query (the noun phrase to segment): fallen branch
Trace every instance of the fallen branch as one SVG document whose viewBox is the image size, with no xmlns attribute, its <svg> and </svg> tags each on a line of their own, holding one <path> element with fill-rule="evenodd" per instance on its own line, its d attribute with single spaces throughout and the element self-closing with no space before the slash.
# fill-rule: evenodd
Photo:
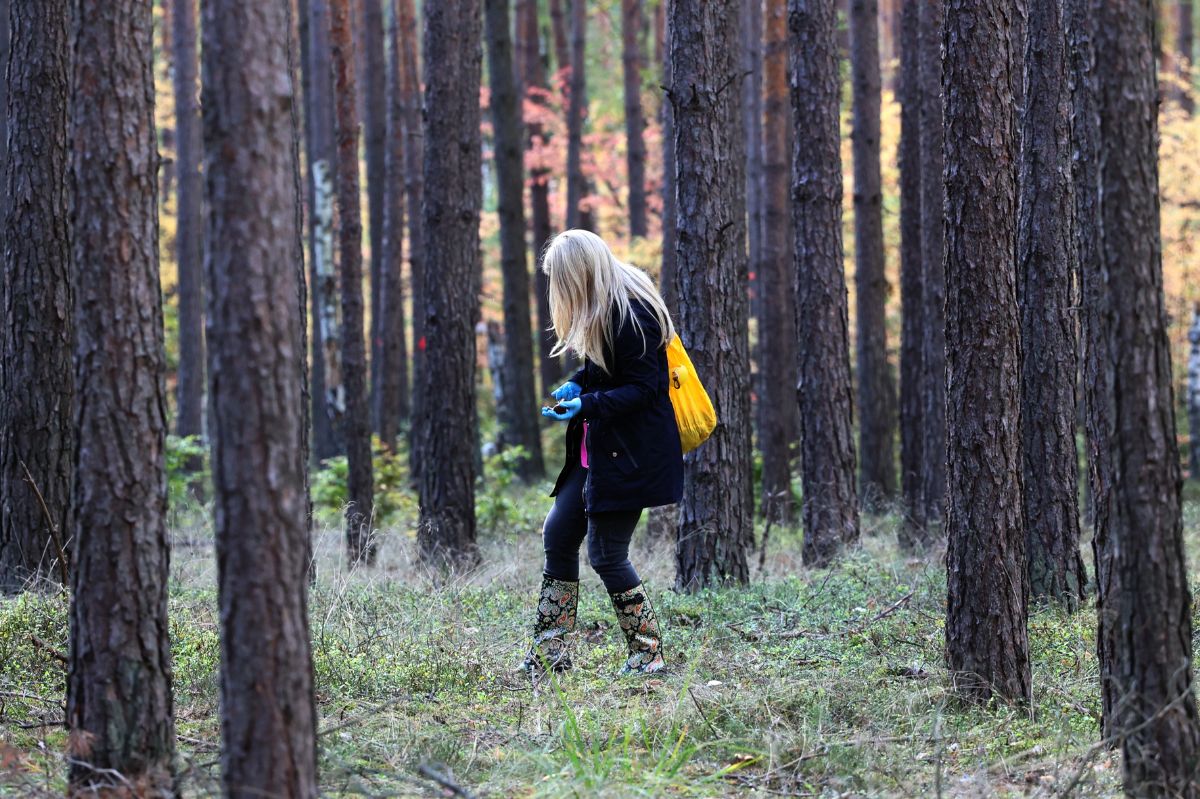
<svg viewBox="0 0 1200 799">
<path fill-rule="evenodd" d="M 67 655 L 60 650 L 45 641 L 35 634 L 31 634 L 30 639 L 35 648 L 45 651 L 54 658 L 65 664 L 69 664 L 69 659 Z"/>
<path fill-rule="evenodd" d="M 475 799 L 474 795 L 467 789 L 459 785 L 449 777 L 443 774 L 428 764 L 422 763 L 418 768 L 418 772 L 423 776 L 432 781 L 449 791 L 454 795 L 462 797 L 465 799 Z"/>
<path fill-rule="evenodd" d="M 911 591 L 877 614 L 852 628 L 834 633 L 821 633 L 807 629 L 783 632 L 773 637 L 783 639 L 791 639 L 805 637 L 820 639 L 827 639 L 851 636 L 862 632 L 876 622 L 891 615 L 912 599 L 916 591 Z"/>
</svg>

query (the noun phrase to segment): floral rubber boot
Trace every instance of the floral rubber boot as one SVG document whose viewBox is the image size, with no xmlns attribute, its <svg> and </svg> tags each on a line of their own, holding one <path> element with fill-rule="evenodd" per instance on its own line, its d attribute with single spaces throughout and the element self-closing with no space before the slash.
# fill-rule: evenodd
<svg viewBox="0 0 1200 799">
<path fill-rule="evenodd" d="M 620 671 L 620 676 L 635 674 L 648 674 L 661 671 L 665 665 L 661 652 L 662 642 L 658 622 L 643 585 L 639 585 L 626 591 L 610 595 L 615 609 L 619 626 L 626 640 L 629 656 Z"/>
<path fill-rule="evenodd" d="M 566 635 L 575 629 L 579 587 L 578 581 L 563 581 L 544 575 L 537 606 L 533 642 L 520 668 L 536 675 L 546 670 L 560 672 L 570 669 L 572 665 L 567 646 Z"/>
</svg>

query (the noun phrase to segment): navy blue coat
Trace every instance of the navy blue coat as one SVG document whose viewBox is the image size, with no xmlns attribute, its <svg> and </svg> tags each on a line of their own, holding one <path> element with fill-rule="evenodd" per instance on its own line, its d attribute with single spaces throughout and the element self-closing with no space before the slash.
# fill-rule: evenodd
<svg viewBox="0 0 1200 799">
<path fill-rule="evenodd" d="M 584 506 L 587 513 L 648 508 L 679 502 L 683 492 L 683 461 L 679 434 L 669 393 L 669 375 L 665 347 L 657 345 L 663 335 L 655 316 L 636 300 L 631 302 L 631 313 L 614 337 L 613 352 L 605 352 L 608 374 L 590 360 L 570 379 L 582 387 L 581 410 L 567 424 L 566 461 L 550 496 L 556 496 L 573 469 L 581 468 L 579 456 L 584 419 L 588 422 L 589 475 L 584 488 Z M 635 313 L 640 323 L 645 342 L 632 321 Z"/>
</svg>

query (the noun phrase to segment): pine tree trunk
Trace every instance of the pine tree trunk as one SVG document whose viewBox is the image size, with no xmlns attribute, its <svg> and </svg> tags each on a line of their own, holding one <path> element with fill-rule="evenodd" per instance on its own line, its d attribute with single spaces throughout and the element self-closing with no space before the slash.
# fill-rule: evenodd
<svg viewBox="0 0 1200 799">
<path fill-rule="evenodd" d="M 198 65 L 196 0 L 173 0 L 174 90 L 176 112 L 176 159 L 178 186 L 176 247 L 178 278 L 179 353 L 176 432 L 181 436 L 200 436 L 203 432 L 204 371 L 202 239 L 203 227 L 200 163 L 200 125 L 197 78 Z"/>
<path fill-rule="evenodd" d="M 982 702 L 992 697 L 1024 704 L 1031 699 L 1031 677 L 1027 633 L 1028 577 L 1025 567 L 1025 537 L 1022 515 L 1020 384 L 1021 357 L 1020 324 L 1016 293 L 1017 187 L 1016 105 L 1011 90 L 1013 34 L 1010 3 L 1000 0 L 949 0 L 946 5 L 944 77 L 947 324 L 949 477 L 945 525 L 948 539 L 947 574 L 946 662 L 960 694 Z"/>
<path fill-rule="evenodd" d="M 0 182 L 6 181 L 7 169 L 8 112 L 8 82 L 6 78 L 0 80 Z M 10 0 L 0 0 L 0 67 L 6 76 L 11 48 L 10 8 Z M 0 195 L 0 220 L 4 219 L 8 206 L 7 191 Z"/>
<path fill-rule="evenodd" d="M 843 268 L 842 215 L 843 193 L 839 120 L 840 83 L 836 37 L 836 10 L 833 0 L 789 0 L 789 28 L 791 35 L 791 86 L 792 118 L 795 129 L 807 131 L 794 144 L 791 194 L 796 256 L 796 327 L 800 366 L 798 396 L 801 421 L 801 456 L 804 536 L 803 559 L 808 566 L 826 566 L 845 545 L 858 542 L 859 528 L 848 331 L 848 300 Z"/>
<path fill-rule="evenodd" d="M 286 41 L 278 32 L 287 29 L 285 5 L 208 0 L 203 4 L 204 138 L 207 154 L 208 240 L 208 338 L 219 601 L 222 626 L 221 685 L 224 791 L 237 797 L 283 793 L 291 797 L 317 797 L 316 720 L 306 605 L 308 556 L 303 423 L 303 323 L 298 310 L 297 269 L 280 268 L 280 254 L 297 252 L 294 132 L 291 108 L 277 88 L 290 82 Z"/>
<path fill-rule="evenodd" d="M 778 525 L 791 525 L 795 514 L 792 494 L 791 447 L 795 439 L 796 331 L 795 311 L 794 254 L 789 196 L 792 149 L 792 121 L 788 90 L 788 37 L 786 0 L 766 0 L 766 43 L 763 74 L 765 100 L 762 127 L 762 161 L 755 193 L 759 195 L 761 259 L 756 266 L 756 300 L 759 306 L 758 349 L 759 380 L 758 393 L 759 447 L 762 453 L 762 516 Z"/>
<path fill-rule="evenodd" d="M 550 355 L 555 343 L 550 314 L 548 276 L 541 271 L 542 248 L 552 235 L 549 201 L 549 183 L 551 170 L 543 166 L 533 166 L 530 171 L 530 199 L 533 255 L 534 255 L 537 329 L 541 395 L 546 396 L 555 389 L 562 375 L 561 360 Z M 543 113 L 549 98 L 544 64 L 541 55 L 537 0 L 517 0 L 518 52 L 521 66 L 520 73 L 526 102 L 539 107 L 539 113 Z M 527 154 L 542 152 L 549 144 L 541 122 L 530 120 L 527 125 Z"/>
<path fill-rule="evenodd" d="M 859 443 L 861 497 L 868 507 L 893 496 L 896 487 L 893 444 L 896 407 L 895 389 L 887 352 L 886 301 L 890 291 L 885 272 L 882 212 L 882 183 L 880 161 L 880 130 L 881 82 L 879 58 L 878 0 L 850 0 L 851 63 L 854 119 L 852 136 L 854 179 L 854 232 L 855 238 L 858 392 L 860 420 Z"/>
<path fill-rule="evenodd" d="M 294 184 L 293 211 L 296 234 L 292 237 L 291 259 L 295 273 L 297 313 L 300 343 L 293 357 L 299 363 L 301 386 L 301 418 L 300 455 L 303 471 L 305 538 L 304 562 L 310 585 L 316 582 L 316 569 L 312 539 L 313 507 L 311 489 L 311 473 L 308 467 L 312 459 L 311 437 L 312 421 L 311 415 L 312 395 L 308 357 L 308 326 L 307 322 L 308 294 L 304 242 L 305 210 L 303 200 L 303 176 L 301 170 L 301 115 L 296 107 L 301 89 L 298 80 L 297 52 L 300 35 L 307 29 L 297 21 L 300 0 L 292 0 L 285 4 L 288 37 L 286 50 L 288 82 L 292 100 L 290 111 L 291 175 Z"/>
<path fill-rule="evenodd" d="M 167 529 L 165 357 L 158 261 L 158 159 L 154 119 L 153 18 L 150 0 L 111 0 L 77 6 L 72 110 L 74 211 L 81 223 L 74 234 L 77 412 L 78 452 L 71 531 L 75 552 L 70 613 L 70 663 L 67 691 L 67 726 L 71 733 L 70 794 L 123 794 L 122 784 L 136 783 L 142 796 L 172 796 L 175 740 L 167 602 L 169 555 Z M 126 782 L 114 782 L 110 771 L 120 772 Z"/>
<path fill-rule="evenodd" d="M 1179 101 L 1182 108 L 1189 115 L 1193 114 L 1195 109 L 1195 89 L 1192 72 L 1194 44 L 1193 0 L 1177 0 L 1177 24 L 1176 53 L 1178 76 L 1180 82 Z"/>
<path fill-rule="evenodd" d="M 922 0 L 902 0 L 899 84 L 901 107 L 901 135 L 898 155 L 900 175 L 900 282 L 902 309 L 900 350 L 900 384 L 899 399 L 901 488 L 904 516 L 898 535 L 901 546 L 906 552 L 921 549 L 930 542 L 925 521 L 921 477 L 924 459 L 923 388 L 923 276 L 921 203 L 922 195 L 920 110 L 922 105 L 919 75 L 919 10 Z"/>
<path fill-rule="evenodd" d="M 11 52 L 6 72 L 8 88 L 8 129 L 5 183 L 7 204 L 3 238 L 5 279 L 0 282 L 0 498 L 0 594 L 21 591 L 31 579 L 48 578 L 68 583 L 67 532 L 71 506 L 72 462 L 75 436 L 72 418 L 74 328 L 72 318 L 73 294 L 67 177 L 67 131 L 70 66 L 68 26 L 70 17 L 68 0 L 10 0 Z"/>
<path fill-rule="evenodd" d="M 345 432 L 348 466 L 348 499 L 345 513 L 347 557 L 352 566 L 362 561 L 372 563 L 375 552 L 372 532 L 373 520 L 373 475 L 369 411 L 366 392 L 366 356 L 363 337 L 362 257 L 361 245 L 362 233 L 359 174 L 358 117 L 355 105 L 354 41 L 352 36 L 350 0 L 333 0 L 331 4 L 331 38 L 336 110 L 337 152 L 337 182 L 342 328 L 342 361 L 346 394 Z"/>
<path fill-rule="evenodd" d="M 176 149 L 175 130 L 171 119 L 159 126 L 158 133 L 160 139 L 159 156 L 159 172 L 158 179 L 160 183 L 159 196 L 161 204 L 165 205 L 175 185 L 176 162 L 170 155 Z M 171 0 L 166 0 L 160 3 L 160 23 L 157 31 L 158 37 L 156 43 L 158 50 L 156 60 L 161 62 L 167 75 L 173 77 L 175 70 L 175 55 L 173 51 L 174 7 Z M 8 64 L 5 59 L 2 64 Z"/>
<path fill-rule="evenodd" d="M 383 246 L 381 266 L 381 348 L 379 431 L 382 442 L 388 449 L 394 449 L 399 432 L 400 422 L 409 417 L 408 353 L 406 337 L 403 279 L 403 247 L 405 216 L 404 170 L 404 106 L 398 14 L 392 12 L 390 25 L 391 57 L 388 62 L 385 208 Z"/>
<path fill-rule="evenodd" d="M 921 514 L 927 526 L 937 526 L 944 517 L 947 472 L 946 347 L 946 281 L 944 257 L 943 101 L 942 94 L 942 21 L 944 0 L 929 0 L 920 3 L 920 101 L 921 149 L 922 313 L 922 420 L 924 432 L 921 486 L 923 507 Z"/>
<path fill-rule="evenodd" d="M 422 419 L 421 404 L 422 380 L 426 345 L 424 334 L 425 302 L 424 275 L 425 243 L 422 210 L 424 199 L 424 130 L 422 118 L 422 95 L 417 51 L 418 29 L 413 0 L 396 0 L 401 49 L 401 76 L 404 111 L 404 185 L 408 210 L 409 271 L 411 286 L 412 329 L 412 378 L 411 419 Z M 420 461 L 417 451 L 418 430 L 415 424 L 410 427 L 410 474 L 415 481 L 420 471 Z"/>
<path fill-rule="evenodd" d="M 565 96 L 570 78 L 570 48 L 567 31 L 566 11 L 563 6 L 564 1 L 569 3 L 573 0 L 549 0 L 549 7 L 551 18 L 551 27 L 555 56 L 556 68 L 555 72 L 557 81 L 561 84 L 559 88 Z"/>
<path fill-rule="evenodd" d="M 423 560 L 437 564 L 471 564 L 478 559 L 474 497 L 478 421 L 475 410 L 475 326 L 479 265 L 479 220 L 482 194 L 479 91 L 481 80 L 481 9 L 479 0 L 448 0 L 442 3 L 423 3 L 425 22 L 424 72 L 426 76 L 425 139 L 430 142 L 459 142 L 459 147 L 429 147 L 425 153 L 424 233 L 427 244 L 424 282 L 426 289 L 424 329 L 427 359 L 438 368 L 421 371 L 422 396 L 433 400 L 421 408 L 419 455 L 424 462 L 419 481 L 420 515 L 418 542 Z"/>
<path fill-rule="evenodd" d="M 747 235 L 749 256 L 748 276 L 751 299 L 750 311 L 753 318 L 761 323 L 763 289 L 762 285 L 764 220 L 765 209 L 763 160 L 764 156 L 764 57 L 765 44 L 764 25 L 764 0 L 743 0 L 740 9 L 742 17 L 742 105 L 743 127 L 746 143 L 746 194 L 748 225 Z M 751 345 L 752 363 L 759 367 L 753 391 L 762 397 L 761 328 L 759 337 Z M 756 427 L 761 431 L 764 402 L 752 402 Z"/>
<path fill-rule="evenodd" d="M 362 40 L 355 45 L 366 54 L 366 72 L 362 74 L 365 103 L 363 110 L 363 129 L 365 140 L 368 212 L 370 311 L 370 377 L 369 386 L 371 431 L 381 431 L 384 348 L 383 331 L 386 313 L 381 301 L 386 291 L 384 267 L 386 200 L 388 102 L 386 91 L 388 68 L 385 53 L 385 35 L 382 0 L 359 0 L 363 5 Z"/>
<path fill-rule="evenodd" d="M 631 237 L 645 237 L 648 231 L 647 224 L 645 170 L 646 150 L 644 136 L 645 123 L 641 101 L 641 73 L 643 60 L 640 39 L 643 28 L 643 0 L 621 0 L 622 21 L 624 100 L 627 146 L 627 170 L 629 186 L 628 203 Z"/>
<path fill-rule="evenodd" d="M 570 229 L 584 227 L 591 228 L 581 204 L 587 192 L 582 166 L 582 142 L 583 120 L 586 113 L 586 80 L 585 63 L 587 19 L 587 0 L 569 0 L 571 11 L 571 36 L 567 126 L 568 134 L 567 165 L 567 204 L 565 228 Z"/>
<path fill-rule="evenodd" d="M 674 108 L 668 96 L 661 105 L 663 161 L 662 260 L 660 270 L 660 289 L 666 305 L 675 320 L 679 318 L 678 300 L 677 235 L 677 208 Z M 662 81 L 665 86 L 673 86 L 673 74 L 668 37 L 665 3 L 660 2 L 658 14 L 662 19 L 661 25 L 663 38 Z"/>
<path fill-rule="evenodd" d="M 509 0 L 486 0 L 487 42 L 498 193 L 503 293 L 504 335 L 506 346 L 503 375 L 504 403 L 496 408 L 501 427 L 500 442 L 502 447 L 519 446 L 526 452 L 517 464 L 517 473 L 526 483 L 544 476 L 534 379 L 529 277 L 525 235 L 523 160 L 523 127 L 521 117 L 521 98 L 516 86 L 510 25 Z"/>
<path fill-rule="evenodd" d="M 1153 59 L 1154 15 L 1148 0 L 1108 0 L 1098 5 L 1095 32 L 1097 106 L 1101 147 L 1099 182 L 1100 237 L 1097 260 L 1084 263 L 1084 291 L 1089 353 L 1086 359 L 1090 450 L 1109 454 L 1093 466 L 1096 491 L 1097 632 L 1106 734 L 1121 736 L 1126 794 L 1137 796 L 1193 796 L 1197 794 L 1196 765 L 1200 760 L 1200 724 L 1193 692 L 1191 600 L 1183 552 L 1180 464 L 1177 449 L 1167 325 L 1163 294 L 1157 166 L 1157 82 Z"/>
<path fill-rule="evenodd" d="M 745 200 L 745 145 L 741 117 L 740 0 L 678 0 L 670 5 L 668 43 L 673 71 L 668 96 L 674 110 L 677 201 L 678 324 L 698 374 L 706 380 L 720 421 L 711 439 L 685 457 L 684 497 L 680 505 L 676 552 L 678 589 L 692 591 L 726 582 L 745 583 L 749 579 L 746 551 L 753 546 L 753 486 L 751 446 Z"/>
<path fill-rule="evenodd" d="M 1086 576 L 1079 548 L 1078 455 L 1075 442 L 1077 357 L 1076 319 L 1073 311 L 1077 258 L 1072 239 L 1073 202 L 1071 180 L 1071 106 L 1061 0 L 1042 0 L 1030 5 L 1026 45 L 1026 104 L 1021 122 L 1020 203 L 1018 238 L 1018 296 L 1021 317 L 1022 361 L 1021 399 L 1025 518 L 1030 589 L 1033 598 L 1057 600 L 1072 611 L 1078 608 L 1085 594 Z"/>
<path fill-rule="evenodd" d="M 330 33 L 329 0 L 309 0 L 309 57 L 306 63 L 311 92 L 306 98 L 309 139 L 308 165 L 313 191 L 310 231 L 311 269 L 311 297 L 314 334 L 312 338 L 314 446 L 315 457 L 319 462 L 345 452 L 343 432 L 346 399 L 341 366 L 341 326 L 338 304 L 338 283 L 334 257 L 335 133 Z"/>
<path fill-rule="evenodd" d="M 1190 436 L 1189 459 L 1189 472 L 1193 480 L 1200 480 L 1200 303 L 1194 307 L 1192 325 L 1189 331 L 1189 339 L 1191 346 L 1187 369 L 1186 384 L 1186 403 Z"/>
</svg>

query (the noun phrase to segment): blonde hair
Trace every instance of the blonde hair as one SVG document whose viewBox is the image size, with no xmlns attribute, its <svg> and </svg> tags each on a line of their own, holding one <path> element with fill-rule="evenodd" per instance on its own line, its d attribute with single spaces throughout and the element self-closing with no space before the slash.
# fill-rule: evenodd
<svg viewBox="0 0 1200 799">
<path fill-rule="evenodd" d="M 656 347 L 665 346 L 672 340 L 675 330 L 664 301 L 650 277 L 637 267 L 619 261 L 600 237 L 586 230 L 572 229 L 560 233 L 551 240 L 544 251 L 542 269 L 549 278 L 549 295 L 551 315 L 557 342 L 551 353 L 554 358 L 568 351 L 591 360 L 606 372 L 610 371 L 604 355 L 605 346 L 612 352 L 614 335 L 631 315 L 631 300 L 638 300 L 656 317 L 663 337 Z M 633 321 L 646 346 L 645 332 L 634 314 Z M 617 310 L 615 328 L 612 311 Z"/>
</svg>

